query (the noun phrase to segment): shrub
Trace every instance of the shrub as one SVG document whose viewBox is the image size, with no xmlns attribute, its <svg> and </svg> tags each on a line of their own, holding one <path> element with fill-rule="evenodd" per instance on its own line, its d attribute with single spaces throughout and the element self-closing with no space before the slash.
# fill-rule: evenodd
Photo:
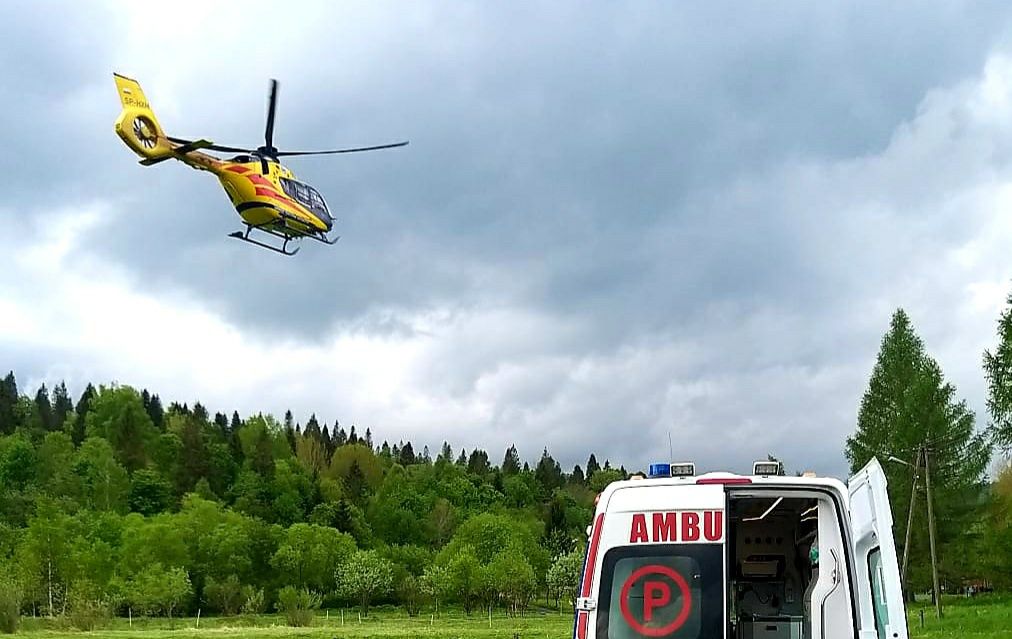
<svg viewBox="0 0 1012 639">
<path fill-rule="evenodd" d="M 204 591 L 206 599 L 212 604 L 224 615 L 230 616 L 235 614 L 243 602 L 243 589 L 236 575 L 231 575 L 226 579 L 218 582 L 212 577 L 208 578 Z"/>
<path fill-rule="evenodd" d="M 241 606 L 241 613 L 245 615 L 258 615 L 263 613 L 266 608 L 264 593 L 263 588 L 255 588 L 251 586 L 245 586 L 242 590 L 242 594 L 241 598 L 243 602 Z"/>
<path fill-rule="evenodd" d="M 279 590 L 277 608 L 286 618 L 288 625 L 296 627 L 310 626 L 315 615 L 314 611 L 321 606 L 321 596 L 306 589 L 298 590 L 291 586 L 287 586 Z"/>
<path fill-rule="evenodd" d="M 67 614 L 67 620 L 73 627 L 83 631 L 91 631 L 109 619 L 110 615 L 110 607 L 106 601 L 84 596 L 72 596 L 69 602 Z"/>
<path fill-rule="evenodd" d="M 14 580 L 7 578 L 0 578 L 0 632 L 11 634 L 17 632 L 20 619 L 20 610 L 22 595 L 20 587 Z"/>
</svg>

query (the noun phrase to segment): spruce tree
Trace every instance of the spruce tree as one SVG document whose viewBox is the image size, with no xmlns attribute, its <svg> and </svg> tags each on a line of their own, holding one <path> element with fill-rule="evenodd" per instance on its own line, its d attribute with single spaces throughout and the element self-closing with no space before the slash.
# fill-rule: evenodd
<svg viewBox="0 0 1012 639">
<path fill-rule="evenodd" d="M 573 483 L 582 484 L 585 482 L 585 477 L 583 471 L 579 465 L 575 465 L 570 477 L 570 478 Z"/>
<path fill-rule="evenodd" d="M 217 431 L 223 439 L 227 439 L 229 427 L 228 417 L 224 413 L 216 412 L 214 419 L 214 423 Z"/>
<path fill-rule="evenodd" d="M 14 373 L 11 370 L 0 384 L 0 435 L 11 434 L 16 430 L 17 424 L 17 415 L 16 408 L 18 401 L 18 390 Z"/>
<path fill-rule="evenodd" d="M 75 406 L 75 423 L 71 435 L 73 443 L 78 446 L 86 439 L 86 416 L 90 409 L 92 401 L 96 394 L 96 390 L 93 385 L 89 382 Z"/>
<path fill-rule="evenodd" d="M 201 425 L 206 424 L 209 420 L 209 413 L 205 407 L 199 402 L 195 402 L 192 412 L 194 416 Z"/>
<path fill-rule="evenodd" d="M 543 451 L 543 455 L 535 468 L 535 478 L 541 486 L 545 495 L 550 495 L 554 490 L 562 485 L 562 473 L 561 468 L 557 462 L 551 456 L 546 447 Z"/>
<path fill-rule="evenodd" d="M 414 453 L 412 445 L 409 440 L 400 450 L 399 461 L 401 465 L 406 467 L 416 463 L 416 457 Z"/>
<path fill-rule="evenodd" d="M 155 427 L 160 431 L 165 431 L 164 416 L 164 410 L 160 399 L 157 394 L 152 394 L 145 404 L 145 408 Z"/>
<path fill-rule="evenodd" d="M 442 461 L 448 463 L 453 463 L 453 452 L 451 447 L 447 441 L 444 441 L 440 452 L 437 458 L 437 461 Z"/>
<path fill-rule="evenodd" d="M 586 472 L 586 479 L 588 480 L 592 477 L 594 473 L 600 470 L 600 467 L 596 458 L 594 454 L 591 453 L 587 463 Z"/>
<path fill-rule="evenodd" d="M 73 410 L 73 403 L 63 380 L 54 389 L 52 396 L 52 401 L 54 430 L 62 430 L 65 422 Z"/>
<path fill-rule="evenodd" d="M 39 426 L 46 431 L 53 431 L 58 429 L 54 427 L 54 416 L 49 394 L 46 385 L 43 383 L 38 390 L 35 396 L 34 402 L 39 421 Z"/>
<path fill-rule="evenodd" d="M 468 459 L 467 463 L 468 473 L 482 477 L 489 473 L 490 469 L 487 452 L 483 450 L 475 448 Z"/>
<path fill-rule="evenodd" d="M 514 445 L 510 445 L 505 453 L 501 469 L 503 474 L 507 476 L 519 474 L 520 470 L 520 459 L 517 451 Z"/>
<path fill-rule="evenodd" d="M 998 347 L 993 351 L 984 351 L 984 371 L 988 389 L 987 406 L 991 419 L 990 432 L 995 443 L 1007 454 L 1012 453 L 1012 293 L 1007 300 L 1008 306 L 1001 315 L 998 321 Z"/>
<path fill-rule="evenodd" d="M 902 557 L 913 476 L 911 466 L 889 461 L 892 456 L 912 464 L 925 449 L 931 457 L 931 477 L 936 525 L 941 548 L 938 555 L 955 570 L 964 558 L 956 545 L 965 531 L 980 499 L 981 482 L 990 456 L 990 448 L 984 436 L 976 431 L 974 416 L 964 401 L 957 400 L 955 387 L 946 382 L 938 364 L 926 354 L 922 340 L 916 334 L 906 313 L 900 308 L 893 316 L 888 330 L 882 340 L 880 350 L 859 410 L 856 433 L 847 440 L 845 453 L 853 471 L 860 469 L 873 457 L 877 457 L 886 473 L 894 522 L 903 522 L 892 529 Z M 926 586 L 920 567 L 929 564 L 923 558 L 926 524 L 922 518 L 912 537 L 911 560 L 912 586 Z"/>
</svg>

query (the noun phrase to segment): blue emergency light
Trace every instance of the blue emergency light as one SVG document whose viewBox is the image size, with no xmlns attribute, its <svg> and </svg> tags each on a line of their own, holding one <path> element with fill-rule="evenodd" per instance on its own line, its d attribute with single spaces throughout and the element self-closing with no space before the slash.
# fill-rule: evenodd
<svg viewBox="0 0 1012 639">
<path fill-rule="evenodd" d="M 649 469 L 648 476 L 651 478 L 665 478 L 671 476 L 671 468 L 669 463 L 655 463 L 649 465 Z"/>
</svg>

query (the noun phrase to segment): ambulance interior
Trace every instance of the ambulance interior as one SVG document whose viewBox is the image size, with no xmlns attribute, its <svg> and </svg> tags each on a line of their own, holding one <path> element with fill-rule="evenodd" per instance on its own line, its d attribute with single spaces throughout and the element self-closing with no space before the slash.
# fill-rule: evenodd
<svg viewBox="0 0 1012 639">
<path fill-rule="evenodd" d="M 728 570 L 729 578 L 728 617 L 731 627 L 728 636 L 738 639 L 797 639 L 811 637 L 810 601 L 818 576 L 817 554 L 813 557 L 813 544 L 817 548 L 819 497 L 757 494 L 729 498 Z"/>
</svg>

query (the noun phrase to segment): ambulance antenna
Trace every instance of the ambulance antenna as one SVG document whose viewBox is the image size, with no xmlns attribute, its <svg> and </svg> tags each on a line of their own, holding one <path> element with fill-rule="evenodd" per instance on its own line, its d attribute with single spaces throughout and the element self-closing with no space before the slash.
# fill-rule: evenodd
<svg viewBox="0 0 1012 639">
<path fill-rule="evenodd" d="M 669 454 L 669 459 L 673 460 L 673 452 L 671 436 L 670 429 L 668 432 Z"/>
</svg>

